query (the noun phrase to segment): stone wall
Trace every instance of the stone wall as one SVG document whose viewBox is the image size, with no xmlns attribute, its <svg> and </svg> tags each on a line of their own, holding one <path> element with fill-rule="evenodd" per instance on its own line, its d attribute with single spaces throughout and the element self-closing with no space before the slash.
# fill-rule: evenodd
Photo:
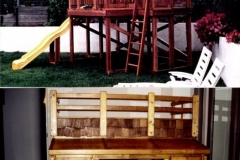
<svg viewBox="0 0 240 160">
<path fill-rule="evenodd" d="M 20 6 L 18 9 L 18 22 L 19 26 L 43 26 L 48 20 L 48 13 L 47 11 L 48 7 L 46 6 Z M 9 13 L 11 14 L 3 15 L 3 25 L 6 26 L 16 26 L 16 13 Z"/>
</svg>

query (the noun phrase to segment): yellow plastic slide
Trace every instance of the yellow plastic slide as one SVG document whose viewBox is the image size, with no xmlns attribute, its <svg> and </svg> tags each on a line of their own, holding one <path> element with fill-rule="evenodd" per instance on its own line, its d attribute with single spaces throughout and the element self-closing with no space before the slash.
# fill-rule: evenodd
<svg viewBox="0 0 240 160">
<path fill-rule="evenodd" d="M 19 59 L 12 62 L 12 69 L 15 70 L 19 70 L 23 68 L 29 63 L 42 53 L 44 51 L 45 51 L 48 46 L 56 39 L 66 33 L 69 29 L 69 18 L 67 18 L 61 25 L 61 26 L 51 33 L 46 36 L 37 46 L 30 51 L 25 54 Z"/>
</svg>

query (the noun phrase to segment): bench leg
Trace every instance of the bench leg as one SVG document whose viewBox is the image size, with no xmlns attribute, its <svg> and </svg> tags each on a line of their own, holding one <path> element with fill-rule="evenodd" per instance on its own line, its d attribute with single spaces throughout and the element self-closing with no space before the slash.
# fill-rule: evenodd
<svg viewBox="0 0 240 160">
<path fill-rule="evenodd" d="M 50 155 L 50 158 L 48 159 L 52 160 L 56 160 L 56 156 Z"/>
</svg>

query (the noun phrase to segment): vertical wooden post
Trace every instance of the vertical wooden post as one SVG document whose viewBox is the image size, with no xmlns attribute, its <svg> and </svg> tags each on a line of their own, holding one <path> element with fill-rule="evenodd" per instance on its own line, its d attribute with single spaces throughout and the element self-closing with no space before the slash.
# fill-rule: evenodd
<svg viewBox="0 0 240 160">
<path fill-rule="evenodd" d="M 69 8 L 68 8 L 70 11 L 72 4 L 72 0 L 69 0 L 69 4 L 68 2 L 69 6 Z"/>
<path fill-rule="evenodd" d="M 98 0 L 93 0 L 93 9 L 95 9 L 95 10 L 99 8 L 97 8 L 98 4 Z"/>
<path fill-rule="evenodd" d="M 49 55 L 49 62 L 53 64 L 55 64 L 55 54 L 54 47 L 54 43 L 53 41 L 50 45 L 50 46 L 49 50 L 50 48 Z"/>
<path fill-rule="evenodd" d="M 57 104 L 57 94 L 56 90 L 51 90 L 50 93 L 50 114 L 51 118 L 50 116 L 51 122 L 51 136 L 56 136 L 57 134 L 57 112 L 56 108 Z"/>
<path fill-rule="evenodd" d="M 107 0 L 104 0 L 104 8 L 108 8 L 109 6 L 109 2 L 111 1 Z"/>
<path fill-rule="evenodd" d="M 158 70 L 158 48 L 157 33 L 157 17 L 152 17 L 152 46 L 153 50 L 152 61 L 152 68 L 153 72 L 157 72 Z"/>
<path fill-rule="evenodd" d="M 127 31 L 130 33 L 131 27 L 131 22 L 129 21 L 127 21 Z M 128 36 L 128 43 L 130 39 L 130 34 Z"/>
<path fill-rule="evenodd" d="M 90 55 L 90 32 L 89 28 L 90 18 L 88 17 L 86 17 L 86 28 L 87 26 L 86 33 L 86 56 L 89 57 Z"/>
<path fill-rule="evenodd" d="M 155 116 L 154 117 L 155 112 L 154 114 L 155 108 L 155 94 L 152 92 L 151 91 L 148 95 L 148 136 L 154 136 L 154 118 Z"/>
<path fill-rule="evenodd" d="M 70 33 L 69 31 L 70 35 L 70 62 L 73 62 L 74 60 L 74 39 L 73 35 L 74 37 L 73 24 L 73 18 L 74 17 L 70 16 Z"/>
<path fill-rule="evenodd" d="M 60 61 L 60 37 L 59 37 L 54 41 L 55 53 L 55 61 L 56 63 Z"/>
<path fill-rule="evenodd" d="M 100 136 L 106 136 L 107 134 L 107 113 L 106 109 L 107 105 L 107 93 L 105 91 L 101 91 L 103 92 L 100 92 Z"/>
<path fill-rule="evenodd" d="M 81 8 L 80 7 L 80 0 L 77 0 L 77 9 Z"/>
<path fill-rule="evenodd" d="M 194 95 L 193 98 L 192 109 L 193 107 L 192 120 L 192 135 L 193 137 L 197 137 L 198 135 L 198 123 L 199 119 L 198 121 L 199 109 L 199 97 L 198 95 Z"/>
<path fill-rule="evenodd" d="M 156 2 L 157 4 L 156 0 L 152 0 L 152 8 L 153 10 L 156 6 Z"/>
<path fill-rule="evenodd" d="M 111 40 L 110 25 L 110 17 L 106 17 L 105 20 L 106 36 L 106 73 L 109 74 L 111 73 Z"/>
<path fill-rule="evenodd" d="M 102 37 L 103 33 L 103 21 L 102 17 L 99 17 L 99 34 L 100 32 L 99 37 L 99 47 L 100 59 L 102 59 L 103 51 L 103 35 Z"/>
<path fill-rule="evenodd" d="M 116 40 L 119 41 L 120 41 L 120 33 L 117 29 L 116 31 Z M 119 22 L 117 18 L 116 21 L 116 25 L 119 26 Z M 119 47 L 118 43 L 116 47 Z"/>
</svg>

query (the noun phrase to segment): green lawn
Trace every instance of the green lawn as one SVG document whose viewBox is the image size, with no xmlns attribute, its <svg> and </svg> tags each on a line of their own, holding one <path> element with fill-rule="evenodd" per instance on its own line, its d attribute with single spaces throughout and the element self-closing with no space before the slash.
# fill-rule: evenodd
<svg viewBox="0 0 240 160">
<path fill-rule="evenodd" d="M 131 71 L 127 73 L 115 73 L 107 75 L 105 71 L 105 66 L 104 57 L 102 61 L 98 58 L 75 60 L 73 64 L 68 61 L 68 53 L 62 53 L 60 58 L 64 60 L 55 65 L 49 63 L 47 53 L 42 54 L 24 68 L 21 70 L 12 70 L 11 66 L 13 60 L 19 59 L 24 53 L 14 52 L 12 53 L 0 52 L 0 86 L 3 87 L 111 87 L 116 84 L 120 82 L 159 82 L 164 83 L 170 80 L 168 72 L 162 72 L 153 74 L 144 70 L 139 77 L 135 75 L 135 70 Z M 118 57 L 115 57 L 115 63 L 122 59 Z M 221 80 L 217 86 L 224 86 L 224 84 Z M 79 58 L 83 55 L 77 54 L 76 53 L 75 58 Z M 187 70 L 189 72 L 193 72 L 194 67 Z"/>
</svg>

